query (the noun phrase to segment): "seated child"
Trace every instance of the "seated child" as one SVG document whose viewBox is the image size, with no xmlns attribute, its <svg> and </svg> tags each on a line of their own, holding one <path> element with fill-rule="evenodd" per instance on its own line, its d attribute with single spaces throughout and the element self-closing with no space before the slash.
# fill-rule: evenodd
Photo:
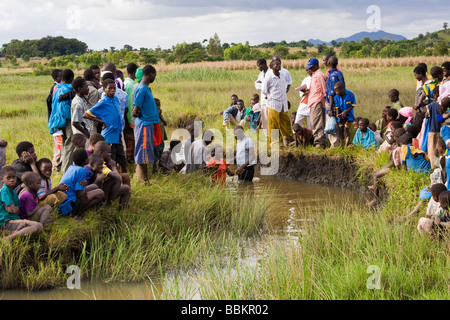
<svg viewBox="0 0 450 320">
<path fill-rule="evenodd" d="M 52 208 L 50 205 L 38 206 L 39 199 L 37 193 L 41 185 L 41 178 L 39 174 L 32 172 L 27 172 L 23 175 L 22 180 L 25 186 L 24 190 L 21 194 L 19 198 L 20 202 L 20 218 L 22 219 L 31 220 L 39 222 L 44 226 L 52 222 L 53 220 L 50 214 L 52 212 Z"/>
<path fill-rule="evenodd" d="M 415 125 L 411 125 L 406 128 L 406 132 L 412 137 L 412 145 L 417 148 L 419 148 L 419 141 L 417 138 L 420 132 L 420 129 Z"/>
<path fill-rule="evenodd" d="M 399 110 L 399 111 L 398 121 L 400 121 L 405 129 L 409 126 L 413 124 L 414 118 L 414 111 L 412 107 L 404 107 Z"/>
<path fill-rule="evenodd" d="M 434 221 L 434 217 L 435 213 L 440 211 L 439 196 L 444 192 L 448 190 L 445 185 L 441 183 L 434 183 L 430 188 L 431 194 L 431 198 L 428 205 L 425 217 L 420 218 L 418 224 L 417 228 L 420 234 L 423 234 L 424 231 L 428 232 L 429 235 L 433 237 L 436 235 L 433 229 Z"/>
<path fill-rule="evenodd" d="M 117 170 L 116 163 L 111 157 L 111 148 L 109 144 L 104 141 L 100 141 L 95 144 L 94 149 L 95 154 L 99 155 L 103 160 L 103 168 L 102 170 L 104 177 L 103 189 L 106 205 L 111 205 L 114 200 L 120 197 L 120 204 L 119 209 L 123 209 L 127 207 L 129 202 L 131 189 L 129 185 L 123 184 L 121 183 L 125 183 L 121 174 Z"/>
<path fill-rule="evenodd" d="M 369 128 L 373 133 L 374 131 L 375 140 L 376 140 L 378 145 L 381 145 L 384 141 L 385 140 L 381 137 L 381 133 L 380 130 L 377 130 L 377 127 L 375 123 L 371 123 L 370 125 L 369 123 Z"/>
<path fill-rule="evenodd" d="M 293 127 L 294 135 L 294 141 L 289 144 L 291 145 L 295 145 L 297 148 L 300 144 L 304 147 L 315 144 L 314 143 L 314 138 L 312 130 L 302 126 L 298 123 L 294 123 Z"/>
<path fill-rule="evenodd" d="M 58 213 L 65 216 L 69 214 L 69 213 L 76 217 L 80 217 L 88 210 L 96 206 L 103 200 L 105 195 L 104 192 L 95 185 L 86 186 L 86 174 L 83 168 L 88 162 L 88 157 L 85 149 L 78 149 L 73 154 L 73 163 L 63 176 L 60 183 L 64 183 L 68 186 L 68 190 L 66 191 L 67 197 L 65 201 L 60 206 Z"/>
<path fill-rule="evenodd" d="M 399 98 L 399 91 L 396 89 L 391 89 L 388 94 L 388 96 L 389 100 L 393 103 L 392 108 L 394 108 L 398 111 L 402 108 L 404 107 L 402 103 Z"/>
<path fill-rule="evenodd" d="M 223 184 L 225 183 L 227 174 L 230 176 L 234 176 L 234 173 L 230 171 L 226 163 L 223 158 L 223 148 L 219 145 L 214 147 L 211 154 L 212 158 L 208 162 L 206 167 L 203 169 L 211 174 L 211 183 L 219 182 Z"/>
<path fill-rule="evenodd" d="M 250 125 L 251 129 L 256 130 L 260 128 L 261 124 L 261 112 L 262 110 L 259 101 L 260 98 L 258 94 L 254 94 L 251 101 L 252 108 L 252 112 L 250 121 Z"/>
<path fill-rule="evenodd" d="M 371 147 L 377 147 L 378 145 L 375 139 L 375 136 L 373 132 L 369 129 L 368 128 L 369 123 L 370 123 L 369 119 L 365 118 L 364 118 L 359 121 L 359 127 L 355 134 L 352 145 L 361 146 L 366 149 L 368 149 Z"/>
<path fill-rule="evenodd" d="M 86 151 L 87 151 L 88 155 L 89 156 L 94 153 L 94 147 L 97 142 L 101 141 L 105 141 L 104 137 L 100 134 L 99 133 L 95 133 L 91 135 L 89 139 L 89 146 Z"/>
<path fill-rule="evenodd" d="M 3 186 L 0 190 L 0 230 L 4 231 L 11 232 L 8 236 L 4 237 L 3 240 L 12 240 L 21 235 L 30 234 L 35 234 L 41 232 L 43 227 L 41 223 L 34 221 L 20 219 L 20 201 L 17 194 L 14 190 L 17 178 L 15 169 L 11 166 L 4 166 L 1 171 L 1 179 Z"/>
<path fill-rule="evenodd" d="M 21 141 L 16 147 L 16 152 L 19 158 L 13 161 L 11 165 L 15 170 L 17 179 L 16 180 L 16 184 L 14 188 L 17 194 L 20 194 L 20 192 L 23 188 L 22 182 L 21 178 L 24 173 L 30 171 L 37 173 L 39 173 L 36 165 L 37 159 L 37 155 L 36 155 L 34 147 L 32 143 L 27 141 Z"/>
<path fill-rule="evenodd" d="M 388 121 L 388 125 L 387 126 L 383 137 L 385 141 L 383 143 L 379 148 L 379 152 L 385 151 L 389 153 L 392 149 L 392 144 L 394 143 L 393 134 L 396 128 L 401 127 L 402 127 L 402 123 L 396 120 L 398 116 L 398 113 L 396 109 L 392 108 L 391 108 L 387 110 L 387 114 L 386 117 Z"/>
<path fill-rule="evenodd" d="M 87 145 L 87 137 L 79 133 L 77 133 L 73 135 L 71 139 L 72 143 L 75 146 L 74 151 L 78 149 L 86 149 Z"/>
<path fill-rule="evenodd" d="M 406 133 L 399 138 L 397 142 L 401 149 L 401 154 L 402 164 L 409 170 L 428 173 L 431 169 L 429 159 L 425 152 L 412 146 L 412 137 Z"/>
<path fill-rule="evenodd" d="M 87 186 L 94 184 L 98 186 L 101 190 L 103 187 L 104 180 L 103 169 L 103 158 L 97 154 L 91 154 L 88 158 L 89 163 L 83 167 L 86 173 L 86 178 Z"/>
<path fill-rule="evenodd" d="M 67 197 L 66 193 L 68 186 L 63 183 L 52 189 L 51 174 L 52 176 L 52 164 L 51 160 L 46 158 L 42 158 L 37 162 L 37 166 L 39 170 L 41 179 L 40 180 L 40 187 L 37 192 L 38 200 L 39 198 L 38 206 L 50 205 L 54 211 Z"/>
<path fill-rule="evenodd" d="M 389 122 L 387 120 L 387 111 L 392 107 L 390 106 L 386 106 L 383 110 L 382 114 L 382 118 L 376 121 L 375 123 L 378 129 L 379 131 L 380 129 L 380 134 L 383 136 L 387 126 Z"/>
<path fill-rule="evenodd" d="M 165 173 L 176 171 L 174 172 L 180 172 L 185 165 L 184 161 L 178 164 L 175 164 L 172 157 L 174 157 L 178 153 L 181 148 L 181 141 L 176 139 L 170 141 L 170 147 L 168 150 L 164 151 L 161 157 L 159 166 L 161 170 Z"/>
</svg>

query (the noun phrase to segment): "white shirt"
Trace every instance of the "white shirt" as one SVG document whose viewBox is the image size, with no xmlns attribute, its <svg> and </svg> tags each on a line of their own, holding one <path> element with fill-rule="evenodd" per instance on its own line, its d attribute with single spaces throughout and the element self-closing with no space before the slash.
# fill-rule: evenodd
<svg viewBox="0 0 450 320">
<path fill-rule="evenodd" d="M 206 157 L 206 142 L 201 139 L 193 141 L 190 148 L 191 152 L 191 159 L 193 160 L 193 164 L 196 165 L 201 165 L 202 167 L 206 166 L 205 155 Z"/>
<path fill-rule="evenodd" d="M 286 82 L 286 87 L 287 89 L 287 85 L 292 85 L 292 79 L 290 74 L 288 70 L 281 67 L 280 72 L 280 76 L 283 77 Z M 266 76 L 266 78 L 268 74 L 273 73 L 272 69 L 269 68 L 267 71 Z"/>
<path fill-rule="evenodd" d="M 261 90 L 261 94 L 260 101 L 261 105 L 266 105 L 266 96 L 262 93 L 262 89 L 265 76 L 265 74 L 270 70 L 272 69 L 268 69 L 266 72 L 262 71 L 260 73 L 257 80 L 255 82 L 255 89 L 260 90 Z M 262 83 L 258 83 L 259 80 Z"/>
<path fill-rule="evenodd" d="M 249 137 L 245 136 L 242 140 L 237 140 L 236 151 L 236 162 L 238 166 L 240 166 L 246 163 L 250 156 L 250 149 L 253 149 L 253 161 L 251 161 L 247 167 L 251 166 L 256 164 L 256 159 L 255 155 L 254 142 Z"/>
<path fill-rule="evenodd" d="M 265 79 L 263 84 L 262 93 L 267 96 L 266 103 L 267 107 L 272 109 L 278 112 L 288 112 L 288 107 L 286 90 L 287 84 L 285 79 L 280 72 L 280 77 L 275 76 L 272 72 L 267 72 Z"/>
<path fill-rule="evenodd" d="M 307 95 L 305 95 L 301 90 L 299 93 L 301 100 L 300 104 L 297 110 L 297 114 L 308 116 L 310 115 L 310 109 L 306 103 L 304 103 L 305 98 L 306 100 Z M 301 86 L 306 85 L 307 89 L 309 89 L 310 88 L 311 76 L 309 76 L 303 79 Z"/>
</svg>

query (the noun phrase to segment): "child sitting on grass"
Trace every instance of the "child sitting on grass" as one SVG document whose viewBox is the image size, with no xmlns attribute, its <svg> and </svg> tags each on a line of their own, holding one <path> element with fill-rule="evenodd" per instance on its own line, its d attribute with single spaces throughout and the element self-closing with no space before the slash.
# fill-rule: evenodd
<svg viewBox="0 0 450 320">
<path fill-rule="evenodd" d="M 159 166 L 163 173 L 176 172 L 180 172 L 185 165 L 184 161 L 178 164 L 175 164 L 173 160 L 175 159 L 176 161 L 176 155 L 179 151 L 181 147 L 181 141 L 176 139 L 170 141 L 170 147 L 168 150 L 164 151 L 161 157 Z"/>
<path fill-rule="evenodd" d="M 50 205 L 54 211 L 64 200 L 65 200 L 67 196 L 65 193 L 69 187 L 63 183 L 52 189 L 51 174 L 52 176 L 52 164 L 51 160 L 46 158 L 42 158 L 37 162 L 37 166 L 40 174 L 40 187 L 37 193 L 39 200 L 38 205 L 41 206 Z"/>
<path fill-rule="evenodd" d="M 404 107 L 402 103 L 399 98 L 399 91 L 396 89 L 391 89 L 388 94 L 388 96 L 389 100 L 393 103 L 392 108 L 394 108 L 398 111 L 402 108 Z"/>
<path fill-rule="evenodd" d="M 412 146 L 412 137 L 406 133 L 400 137 L 397 141 L 401 148 L 401 156 L 402 164 L 409 170 L 428 173 L 431 169 L 430 162 L 428 157 L 425 152 Z"/>
<path fill-rule="evenodd" d="M 104 180 L 103 169 L 103 158 L 97 154 L 91 154 L 88 158 L 89 163 L 83 167 L 86 173 L 86 178 L 87 186 L 94 184 L 98 186 L 101 190 L 103 187 Z"/>
<path fill-rule="evenodd" d="M 370 125 L 369 123 L 369 129 L 374 133 L 375 139 L 376 140 L 378 145 L 381 145 L 384 141 L 385 140 L 381 137 L 381 133 L 380 130 L 377 130 L 377 127 L 375 123 L 371 123 Z"/>
<path fill-rule="evenodd" d="M 101 141 L 105 141 L 104 137 L 100 134 L 98 133 L 94 133 L 94 134 L 90 136 L 89 141 L 89 146 L 86 150 L 89 157 L 92 154 L 94 154 L 94 147 L 97 142 Z"/>
<path fill-rule="evenodd" d="M 36 234 L 41 232 L 43 227 L 41 223 L 34 221 L 20 219 L 20 201 L 17 194 L 14 190 L 17 178 L 15 169 L 11 166 L 4 166 L 0 173 L 3 186 L 0 190 L 0 230 L 3 231 L 12 232 L 7 236 L 6 236 L 1 240 L 12 240 L 21 235 L 30 234 Z"/>
<path fill-rule="evenodd" d="M 260 128 L 261 120 L 261 112 L 262 110 L 259 101 L 260 98 L 258 94 L 254 94 L 251 100 L 252 112 L 250 121 L 250 125 L 251 129 L 256 130 Z"/>
<path fill-rule="evenodd" d="M 393 123 L 396 123 L 396 126 L 402 126 L 402 124 L 396 120 L 398 117 L 398 112 L 395 108 L 391 108 L 386 111 L 386 119 L 388 123 L 383 137 L 385 141 L 384 141 L 382 145 L 380 146 L 379 151 L 385 151 L 389 153 L 392 149 L 392 145 L 394 141 L 393 136 L 393 132 L 396 128 L 392 128 Z"/>
<path fill-rule="evenodd" d="M 294 135 L 294 141 L 290 143 L 291 146 L 294 145 L 297 147 L 301 144 L 304 148 L 309 145 L 313 145 L 314 143 L 314 138 L 312 130 L 309 129 L 302 126 L 298 123 L 294 123 L 293 127 Z"/>
<path fill-rule="evenodd" d="M 68 185 L 68 190 L 66 191 L 67 197 L 65 201 L 60 206 L 58 213 L 64 216 L 68 215 L 69 213 L 77 218 L 81 217 L 85 212 L 99 204 L 104 198 L 104 192 L 95 185 L 91 185 L 86 188 L 86 174 L 83 168 L 87 163 L 88 159 L 86 150 L 82 149 L 78 149 L 73 154 L 73 162 L 74 162 L 63 176 L 60 183 L 64 183 Z"/>
<path fill-rule="evenodd" d="M 223 184 L 226 180 L 226 175 L 234 176 L 234 173 L 230 171 L 226 163 L 223 158 L 223 149 L 221 145 L 216 145 L 213 149 L 211 153 L 212 158 L 208 161 L 207 165 L 203 170 L 211 174 L 211 183 L 219 182 Z"/>
<path fill-rule="evenodd" d="M 16 152 L 19 157 L 18 159 L 14 160 L 11 166 L 15 169 L 16 173 L 16 184 L 14 188 L 17 194 L 20 194 L 20 192 L 23 188 L 22 181 L 21 179 L 23 174 L 30 171 L 37 173 L 39 173 L 36 165 L 37 159 L 37 155 L 36 155 L 34 147 L 32 143 L 27 141 L 21 141 L 16 147 Z"/>
<path fill-rule="evenodd" d="M 104 176 L 103 190 L 105 199 L 106 205 L 111 205 L 114 200 L 120 197 L 120 204 L 119 209 L 123 209 L 127 207 L 129 202 L 131 189 L 129 185 L 125 183 L 130 183 L 130 180 L 126 181 L 124 180 L 122 175 L 117 170 L 116 163 L 111 157 L 111 148 L 109 144 L 104 141 L 100 141 L 95 144 L 94 150 L 95 154 L 99 155 L 104 160 L 102 172 Z"/>
<path fill-rule="evenodd" d="M 430 188 L 431 194 L 431 198 L 429 201 L 427 209 L 426 216 L 419 219 L 417 228 L 420 234 L 422 234 L 426 231 L 431 237 L 435 237 L 435 233 L 433 229 L 434 221 L 435 220 L 433 216 L 440 211 L 440 202 L 439 195 L 448 190 L 445 185 L 441 183 L 435 183 Z"/>
<path fill-rule="evenodd" d="M 388 123 L 387 116 L 387 111 L 392 107 L 390 106 L 385 106 L 382 113 L 382 118 L 377 120 L 375 123 L 376 126 L 380 132 L 381 136 L 383 136 L 389 122 Z"/>
<path fill-rule="evenodd" d="M 21 194 L 19 198 L 20 202 L 20 218 L 22 219 L 31 220 L 39 222 L 44 226 L 45 226 L 53 221 L 53 219 L 50 214 L 52 212 L 52 208 L 50 205 L 38 206 L 38 202 L 39 200 L 37 192 L 38 192 L 41 185 L 41 178 L 39 174 L 32 172 L 28 172 L 23 175 L 22 180 L 25 186 L 24 190 Z"/>
<path fill-rule="evenodd" d="M 361 146 L 365 149 L 369 149 L 371 147 L 377 147 L 378 145 L 375 139 L 375 136 L 373 132 L 369 129 L 368 128 L 370 122 L 368 118 L 364 118 L 359 121 L 359 127 L 357 131 L 353 140 L 353 145 L 357 146 Z"/>
</svg>

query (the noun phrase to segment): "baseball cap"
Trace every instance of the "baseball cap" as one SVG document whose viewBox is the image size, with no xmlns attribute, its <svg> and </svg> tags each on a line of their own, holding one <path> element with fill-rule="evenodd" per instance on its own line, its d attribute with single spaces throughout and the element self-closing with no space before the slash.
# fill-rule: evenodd
<svg viewBox="0 0 450 320">
<path fill-rule="evenodd" d="M 314 58 L 311 58 L 308 62 L 306 66 L 306 69 L 308 69 L 315 65 L 319 65 L 319 63 L 318 59 Z"/>
</svg>

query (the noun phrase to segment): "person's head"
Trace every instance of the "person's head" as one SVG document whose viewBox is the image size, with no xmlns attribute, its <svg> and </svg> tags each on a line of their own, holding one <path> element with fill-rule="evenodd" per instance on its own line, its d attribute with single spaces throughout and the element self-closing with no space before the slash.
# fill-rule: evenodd
<svg viewBox="0 0 450 320">
<path fill-rule="evenodd" d="M 94 71 L 90 69 L 86 69 L 83 74 L 84 79 L 87 81 L 94 81 L 95 78 Z"/>
<path fill-rule="evenodd" d="M 79 166 L 84 167 L 87 163 L 88 165 L 88 155 L 85 149 L 78 149 L 74 151 L 73 154 L 72 159 L 73 157 L 73 163 L 77 166 Z"/>
<path fill-rule="evenodd" d="M 403 123 L 410 123 L 413 119 L 414 111 L 412 107 L 404 107 L 400 109 L 398 113 L 399 115 L 398 120 Z"/>
<path fill-rule="evenodd" d="M 325 67 L 329 68 L 330 67 L 329 64 L 328 59 L 329 61 L 329 59 L 332 55 L 331 53 L 327 53 L 322 57 L 322 61 Z"/>
<path fill-rule="evenodd" d="M 151 65 L 145 65 L 143 69 L 143 76 L 142 81 L 147 84 L 153 83 L 155 81 L 157 74 L 157 72 L 155 68 Z"/>
<path fill-rule="evenodd" d="M 24 160 L 25 153 L 29 153 L 34 159 L 36 162 L 37 160 L 37 155 L 36 155 L 34 146 L 31 142 L 25 141 L 21 141 L 16 147 L 16 152 L 18 156 L 21 161 L 25 161 Z"/>
<path fill-rule="evenodd" d="M 259 59 L 257 62 L 257 66 L 259 71 L 263 71 L 267 70 L 267 63 L 266 59 Z"/>
<path fill-rule="evenodd" d="M 25 186 L 27 190 L 32 192 L 36 194 L 39 189 L 41 184 L 41 178 L 39 174 L 31 171 L 32 172 L 27 172 L 22 175 L 22 179 L 21 179 Z"/>
<path fill-rule="evenodd" d="M 450 201 L 450 191 L 444 191 L 439 194 L 439 203 L 441 208 L 445 210 L 448 210 L 449 205 Z"/>
<path fill-rule="evenodd" d="M 170 141 L 170 149 L 171 151 L 175 149 L 177 146 L 177 145 L 181 144 L 181 141 L 177 139 L 174 139 Z"/>
<path fill-rule="evenodd" d="M 206 130 L 203 134 L 203 140 L 207 146 L 208 145 L 211 144 L 214 139 L 214 133 L 210 130 Z"/>
<path fill-rule="evenodd" d="M 90 146 L 94 147 L 97 142 L 101 141 L 105 141 L 105 139 L 102 135 L 98 133 L 95 133 L 91 135 L 90 136 L 89 140 Z"/>
<path fill-rule="evenodd" d="M 78 77 L 73 80 L 72 85 L 73 90 L 80 96 L 82 97 L 87 95 L 89 92 L 89 88 L 85 79 L 81 77 Z"/>
<path fill-rule="evenodd" d="M 244 128 L 240 125 L 236 125 L 234 129 L 234 133 L 235 139 L 240 140 L 244 138 L 245 136 L 244 132 Z"/>
<path fill-rule="evenodd" d="M 50 159 L 46 158 L 41 158 L 36 164 L 42 178 L 43 178 L 46 180 L 47 180 L 51 177 L 52 173 L 52 163 Z"/>
<path fill-rule="evenodd" d="M 354 123 L 353 121 L 353 125 L 356 131 L 359 127 L 359 121 L 363 118 L 361 117 L 356 117 Z"/>
<path fill-rule="evenodd" d="M 367 132 L 368 127 L 370 123 L 369 119 L 365 118 L 361 118 L 363 119 L 359 120 L 358 125 L 359 130 L 364 133 Z"/>
<path fill-rule="evenodd" d="M 132 62 L 127 65 L 127 72 L 128 76 L 132 79 L 134 79 L 136 75 L 136 70 L 137 72 L 138 66 L 134 63 Z"/>
<path fill-rule="evenodd" d="M 60 69 L 53 69 L 51 74 L 53 79 L 56 83 L 60 83 L 62 79 L 62 70 Z"/>
<path fill-rule="evenodd" d="M 370 123 L 368 127 L 371 131 L 375 132 L 377 131 L 377 127 L 375 123 Z"/>
<path fill-rule="evenodd" d="M 417 110 L 416 115 L 414 119 L 414 123 L 418 125 L 419 126 L 421 126 L 423 121 L 425 118 L 425 112 L 418 111 Z"/>
<path fill-rule="evenodd" d="M 386 119 L 388 122 L 395 121 L 398 117 L 398 112 L 395 108 L 391 108 L 387 110 Z"/>
<path fill-rule="evenodd" d="M 307 70 L 309 69 L 311 73 L 315 72 L 318 68 L 319 70 L 319 61 L 315 58 L 310 58 L 305 68 Z"/>
<path fill-rule="evenodd" d="M 450 76 L 450 61 L 447 61 L 443 63 L 441 67 L 442 67 L 443 75 L 445 77 L 446 77 Z"/>
<path fill-rule="evenodd" d="M 116 75 L 116 68 L 115 64 L 111 62 L 108 62 L 103 65 L 102 69 L 103 73 L 104 71 L 108 71 L 112 73 L 114 74 L 112 75 Z"/>
<path fill-rule="evenodd" d="M 436 101 L 437 101 L 438 98 L 440 94 L 440 88 L 441 87 L 437 86 L 433 89 L 432 93 L 433 91 L 433 100 Z"/>
<path fill-rule="evenodd" d="M 297 112 L 292 112 L 290 115 L 291 124 L 292 123 L 294 123 L 296 118 Z"/>
<path fill-rule="evenodd" d="M 428 71 L 428 68 L 426 63 L 422 62 L 420 64 L 419 62 L 417 66 L 422 67 L 425 72 L 425 76 Z"/>
<path fill-rule="evenodd" d="M 406 145 L 410 145 L 412 142 L 412 137 L 407 133 L 406 133 L 402 135 L 397 139 L 397 143 L 399 146 Z"/>
<path fill-rule="evenodd" d="M 233 105 L 237 105 L 238 100 L 239 100 L 237 95 L 236 94 L 232 94 L 234 95 L 231 95 L 231 104 Z"/>
<path fill-rule="evenodd" d="M 450 97 L 446 97 L 441 100 L 440 109 L 442 114 L 446 112 L 447 112 L 450 107 Z"/>
<path fill-rule="evenodd" d="M 343 97 L 344 97 L 345 93 L 345 84 L 343 82 L 339 81 L 334 86 L 334 90 L 336 95 Z"/>
<path fill-rule="evenodd" d="M 110 79 L 105 79 L 107 80 L 103 80 L 102 85 L 104 92 L 107 97 L 113 98 L 115 94 L 116 90 L 116 86 L 115 81 Z"/>
<path fill-rule="evenodd" d="M 66 69 L 62 71 L 61 78 L 61 82 L 64 83 L 71 84 L 74 79 L 74 72 L 70 69 Z"/>
<path fill-rule="evenodd" d="M 443 140 L 442 136 L 439 136 L 437 143 L 436 149 L 437 149 L 439 155 L 442 156 L 444 155 L 447 149 L 446 146 L 444 139 Z"/>
<path fill-rule="evenodd" d="M 281 69 L 281 62 L 278 60 L 272 60 L 270 64 L 270 68 L 272 69 L 275 74 L 278 74 Z"/>
<path fill-rule="evenodd" d="M 335 69 L 337 68 L 338 63 L 338 59 L 337 57 L 332 55 L 332 56 L 329 57 L 328 62 L 330 68 Z"/>
<path fill-rule="evenodd" d="M 414 125 L 411 125 L 406 128 L 406 132 L 412 136 L 414 138 L 415 138 L 419 135 L 420 131 L 420 128 Z"/>
<path fill-rule="evenodd" d="M 244 101 L 242 99 L 238 99 L 237 104 L 238 110 L 240 111 L 244 109 L 245 107 Z"/>
<path fill-rule="evenodd" d="M 399 91 L 396 89 L 391 89 L 388 93 L 388 97 L 391 102 L 395 102 L 399 100 Z"/>
<path fill-rule="evenodd" d="M 109 72 L 103 72 L 101 76 L 101 80 L 103 81 L 109 79 L 114 81 L 115 79 L 114 73 L 113 75 L 112 73 L 108 71 Z"/>
<path fill-rule="evenodd" d="M 300 135 L 300 137 L 303 133 L 303 129 L 302 126 L 298 123 L 294 123 L 292 127 L 294 132 L 295 132 L 296 135 Z"/>
<path fill-rule="evenodd" d="M 433 78 L 433 79 L 437 79 L 439 82 L 443 80 L 443 69 L 441 67 L 437 66 L 433 66 L 430 71 L 430 73 Z"/>
<path fill-rule="evenodd" d="M 272 61 L 278 61 L 280 64 L 281 67 L 281 57 L 279 55 L 275 55 L 272 57 Z"/>
<path fill-rule="evenodd" d="M 123 82 L 124 80 L 124 75 L 122 71 L 118 69 L 117 71 L 116 69 L 116 73 L 117 77 L 119 77 Z"/>
<path fill-rule="evenodd" d="M 400 128 L 403 128 L 403 124 L 399 121 L 392 121 L 391 124 L 391 128 L 392 132 L 396 132 L 394 131 Z"/>
<path fill-rule="evenodd" d="M 94 153 L 97 154 L 102 157 L 105 162 L 109 162 L 111 159 L 111 148 L 109 144 L 104 141 L 98 141 L 94 146 Z"/>
<path fill-rule="evenodd" d="M 88 68 L 93 71 L 95 79 L 98 81 L 100 81 L 101 71 L 99 66 L 97 65 L 92 65 Z"/>
<path fill-rule="evenodd" d="M 93 153 L 93 154 L 90 155 L 88 159 L 89 165 L 89 166 L 93 172 L 98 173 L 102 173 L 103 165 L 103 158 L 98 154 Z"/>
<path fill-rule="evenodd" d="M 259 102 L 260 98 L 259 94 L 254 94 L 252 97 L 251 102 L 252 100 L 254 104 L 260 103 Z"/>
<path fill-rule="evenodd" d="M 87 137 L 82 134 L 78 133 L 75 134 L 74 133 L 71 139 L 72 143 L 75 147 L 75 149 L 81 148 L 85 148 L 86 147 Z"/>
<path fill-rule="evenodd" d="M 432 196 L 433 200 L 437 202 L 439 202 L 439 197 L 441 193 L 447 191 L 445 184 L 440 183 L 436 183 L 432 185 L 430 189 Z"/>
<path fill-rule="evenodd" d="M 17 181 L 16 170 L 11 166 L 4 166 L 1 170 L 1 180 L 3 184 L 4 184 L 11 189 L 13 189 Z"/>
<path fill-rule="evenodd" d="M 387 115 L 387 111 L 392 107 L 390 106 L 385 106 L 385 107 L 382 112 L 382 118 L 385 119 L 386 119 Z"/>
<path fill-rule="evenodd" d="M 413 72 L 416 79 L 416 80 L 421 81 L 425 78 L 426 78 L 426 72 L 427 72 L 426 68 L 425 68 L 419 64 L 419 65 L 414 68 Z"/>
<path fill-rule="evenodd" d="M 402 127 L 395 129 L 395 131 L 393 133 L 394 141 L 397 142 L 400 137 L 406 133 L 405 129 Z"/>
</svg>

